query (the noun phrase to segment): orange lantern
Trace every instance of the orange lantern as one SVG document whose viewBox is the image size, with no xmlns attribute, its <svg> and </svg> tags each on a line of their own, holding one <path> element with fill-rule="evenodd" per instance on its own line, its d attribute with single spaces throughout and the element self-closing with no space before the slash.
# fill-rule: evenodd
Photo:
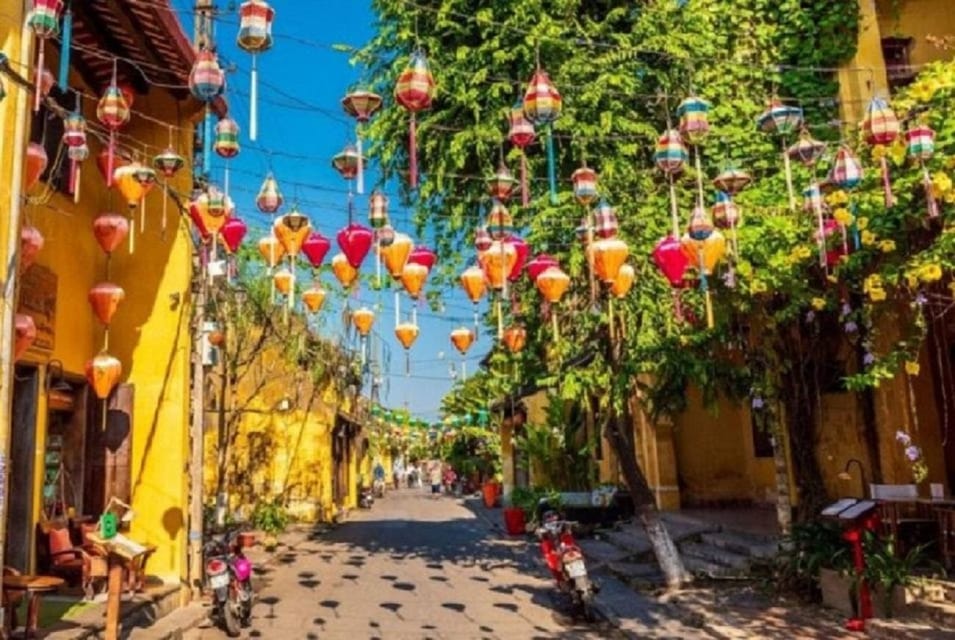
<svg viewBox="0 0 955 640">
<path fill-rule="evenodd" d="M 134 208 L 139 205 L 156 183 L 156 171 L 135 161 L 129 164 L 117 167 L 113 174 L 113 183 L 126 200 L 130 209 Z"/>
<path fill-rule="evenodd" d="M 386 246 L 377 245 L 379 254 L 385 265 L 388 271 L 394 279 L 401 279 L 404 267 L 413 248 L 413 243 L 411 239 L 407 234 L 401 233 L 396 233 L 391 244 Z"/>
<path fill-rule="evenodd" d="M 106 254 L 111 254 L 125 238 L 129 231 L 129 224 L 126 218 L 120 215 L 113 213 L 104 213 L 97 217 L 93 222 L 93 233 L 98 243 Z"/>
<path fill-rule="evenodd" d="M 366 307 L 363 307 L 356 310 L 352 313 L 352 321 L 356 329 L 361 336 L 366 337 L 370 332 L 375 319 L 375 313 Z"/>
<path fill-rule="evenodd" d="M 272 269 L 279 264 L 285 254 L 285 249 L 276 237 L 270 236 L 266 236 L 259 240 L 258 245 L 260 253 L 268 266 Z"/>
<path fill-rule="evenodd" d="M 398 340 L 406 350 L 410 348 L 416 340 L 420 332 L 419 328 L 416 324 L 409 322 L 404 322 L 397 325 L 394 330 L 396 337 Z"/>
<path fill-rule="evenodd" d="M 541 294 L 548 303 L 554 304 L 558 303 L 570 285 L 570 277 L 558 267 L 554 266 L 548 268 L 537 277 L 535 284 Z"/>
<path fill-rule="evenodd" d="M 464 327 L 460 327 L 453 330 L 450 334 L 450 339 L 455 348 L 460 352 L 462 356 L 466 354 L 469 349 L 475 341 L 475 334 L 470 328 Z"/>
<path fill-rule="evenodd" d="M 86 377 L 96 395 L 100 399 L 107 399 L 122 375 L 122 364 L 118 359 L 104 351 L 86 363 Z"/>
<path fill-rule="evenodd" d="M 201 235 L 205 237 L 216 235 L 234 211 L 234 204 L 230 197 L 224 194 L 214 186 L 210 186 L 190 203 L 189 212 L 190 217 L 196 225 Z"/>
<path fill-rule="evenodd" d="M 358 270 L 350 264 L 346 256 L 342 253 L 338 253 L 333 258 L 331 262 L 333 273 L 344 289 L 349 289 L 358 277 Z"/>
<path fill-rule="evenodd" d="M 30 143 L 26 152 L 26 158 L 24 170 L 24 187 L 26 191 L 30 191 L 39 181 L 48 164 L 48 156 L 43 146 L 37 143 Z"/>
<path fill-rule="evenodd" d="M 494 240 L 487 251 L 479 255 L 479 262 L 488 283 L 496 292 L 503 289 L 509 275 L 512 271 L 517 259 L 517 251 L 512 243 Z"/>
<path fill-rule="evenodd" d="M 284 295 L 289 295 L 292 290 L 294 279 L 292 272 L 283 268 L 274 274 L 273 279 L 276 289 Z"/>
<path fill-rule="evenodd" d="M 21 271 L 28 269 L 35 261 L 38 254 L 43 248 L 45 241 L 43 236 L 37 228 L 29 225 L 24 225 L 21 230 L 20 239 L 20 250 L 19 263 Z"/>
<path fill-rule="evenodd" d="M 595 275 L 605 284 L 612 284 L 616 279 L 620 269 L 628 257 L 629 249 L 627 243 L 617 238 L 599 239 L 591 245 L 592 249 L 593 265 Z"/>
<path fill-rule="evenodd" d="M 16 313 L 14 320 L 15 333 L 14 352 L 14 361 L 18 360 L 27 352 L 34 342 L 37 336 L 37 332 L 34 319 L 31 315 Z"/>
<path fill-rule="evenodd" d="M 635 270 L 630 264 L 623 264 L 619 270 L 617 276 L 611 285 L 610 291 L 612 295 L 618 298 L 623 298 L 630 292 L 635 280 Z"/>
<path fill-rule="evenodd" d="M 309 218 L 293 207 L 292 211 L 280 217 L 273 226 L 273 231 L 288 255 L 294 259 L 298 254 L 303 244 L 310 234 L 311 229 Z"/>
<path fill-rule="evenodd" d="M 125 298 L 125 293 L 123 289 L 117 285 L 107 282 L 96 284 L 89 292 L 88 299 L 94 313 L 101 323 L 108 327 L 120 303 Z"/>
<path fill-rule="evenodd" d="M 479 266 L 471 266 L 464 271 L 459 278 L 463 289 L 469 299 L 475 304 L 479 302 L 486 292 L 486 282 L 484 272 Z"/>
<path fill-rule="evenodd" d="M 511 353 L 515 354 L 521 352 L 526 344 L 527 335 L 525 327 L 518 325 L 511 325 L 504 330 L 503 334 L 502 341 Z"/>
<path fill-rule="evenodd" d="M 402 285 L 411 297 L 415 299 L 419 297 L 429 273 L 427 267 L 416 263 L 406 263 L 402 269 L 401 278 Z"/>
<path fill-rule="evenodd" d="M 217 328 L 208 333 L 208 341 L 210 345 L 217 347 L 221 346 L 225 341 L 225 335 L 223 331 Z"/>
<path fill-rule="evenodd" d="M 325 290 L 316 284 L 302 292 L 302 300 L 309 312 L 315 313 L 321 309 L 325 300 L 326 294 Z"/>
</svg>

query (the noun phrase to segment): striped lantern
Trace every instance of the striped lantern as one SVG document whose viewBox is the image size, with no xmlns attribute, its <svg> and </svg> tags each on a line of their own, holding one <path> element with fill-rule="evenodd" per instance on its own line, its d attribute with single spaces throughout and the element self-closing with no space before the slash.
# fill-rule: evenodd
<svg viewBox="0 0 955 640">
<path fill-rule="evenodd" d="M 275 13 L 268 3 L 263 0 L 248 0 L 239 6 L 239 29 L 237 37 L 237 45 L 242 49 L 252 55 L 252 61 L 250 87 L 250 140 L 255 141 L 257 137 L 257 111 L 258 82 L 257 59 L 259 53 L 263 53 L 273 46 L 272 27 L 274 21 Z"/>
<path fill-rule="evenodd" d="M 803 124 L 803 109 L 783 104 L 779 99 L 774 97 L 770 101 L 766 109 L 757 119 L 757 126 L 762 132 L 773 135 L 788 136 L 801 128 Z"/>
<path fill-rule="evenodd" d="M 240 150 L 239 137 L 239 127 L 237 121 L 227 117 L 221 119 L 217 124 L 215 128 L 215 133 L 214 150 L 220 157 L 228 159 L 237 156 Z"/>
<path fill-rule="evenodd" d="M 489 249 L 493 241 L 493 239 L 487 229 L 488 228 L 482 226 L 475 230 L 474 248 L 480 253 Z"/>
<path fill-rule="evenodd" d="M 514 229 L 512 216 L 504 205 L 504 204 L 495 200 L 487 218 L 486 228 L 492 240 L 501 240 L 506 238 L 513 233 Z"/>
<path fill-rule="evenodd" d="M 284 198 L 280 190 L 277 182 L 272 173 L 269 173 L 263 182 L 256 198 L 256 206 L 262 213 L 271 214 L 275 214 L 282 206 L 284 202 Z"/>
<path fill-rule="evenodd" d="M 730 194 L 721 191 L 717 193 L 717 199 L 712 209 L 712 215 L 714 222 L 717 227 L 727 229 L 727 228 L 734 229 L 739 222 L 740 218 L 739 209 L 732 199 Z"/>
<path fill-rule="evenodd" d="M 410 113 L 409 134 L 409 185 L 411 189 L 416 189 L 418 184 L 417 144 L 416 137 L 416 114 L 431 107 L 435 89 L 435 82 L 428 65 L 427 59 L 423 51 L 419 49 L 412 54 L 408 67 L 400 74 L 394 91 L 394 95 L 397 102 Z"/>
<path fill-rule="evenodd" d="M 80 163 L 86 160 L 89 155 L 89 149 L 87 145 L 87 122 L 79 112 L 70 112 L 63 120 L 64 131 L 62 140 L 67 149 L 68 157 L 70 161 L 69 184 L 69 192 L 73 194 L 75 203 L 79 201 L 80 171 Z"/>
<path fill-rule="evenodd" d="M 597 198 L 597 189 L 598 177 L 596 172 L 588 167 L 584 166 L 579 168 L 572 174 L 571 179 L 573 187 L 574 198 L 579 204 L 585 207 L 591 204 Z"/>
<path fill-rule="evenodd" d="M 359 158 L 359 164 L 357 176 L 357 185 L 356 189 L 358 194 L 364 194 L 363 145 L 361 131 L 361 125 L 368 122 L 375 113 L 381 108 L 383 100 L 381 96 L 375 93 L 360 90 L 348 93 L 342 100 L 343 109 L 356 120 L 356 145 Z"/>
<path fill-rule="evenodd" d="M 338 171 L 342 178 L 349 181 L 356 178 L 361 163 L 361 159 L 355 146 L 348 143 L 344 149 L 333 157 L 332 162 L 332 166 Z"/>
<path fill-rule="evenodd" d="M 36 83 L 34 111 L 38 111 L 43 93 L 41 86 L 45 60 L 45 40 L 55 37 L 59 32 L 59 15 L 63 6 L 62 0 L 34 0 L 33 7 L 27 18 L 27 24 L 39 41 L 36 74 Z"/>
<path fill-rule="evenodd" d="M 932 185 L 931 175 L 925 163 L 933 157 L 935 149 L 935 131 L 925 124 L 917 124 L 905 132 L 907 154 L 910 159 L 919 163 L 923 174 L 923 186 L 926 196 L 928 218 L 937 218 L 939 214 L 939 209 Z"/>
<path fill-rule="evenodd" d="M 96 112 L 98 121 L 109 130 L 108 156 L 106 168 L 107 186 L 112 187 L 112 176 L 115 165 L 115 138 L 117 130 L 128 122 L 130 115 L 129 105 L 124 95 L 115 82 L 115 70 L 113 80 L 98 102 Z"/>
<path fill-rule="evenodd" d="M 688 152 L 678 129 L 668 129 L 658 138 L 654 153 L 654 161 L 657 167 L 664 173 L 668 175 L 674 175 L 680 173 L 683 169 L 688 156 Z"/>
<path fill-rule="evenodd" d="M 203 151 L 202 175 L 208 176 L 211 171 L 211 157 L 213 152 L 214 124 L 211 103 L 224 92 L 226 82 L 225 74 L 218 62 L 214 52 L 207 50 L 202 50 L 197 53 L 195 61 L 189 75 L 188 82 L 191 94 L 198 100 L 206 103 L 206 108 L 202 132 Z"/>
<path fill-rule="evenodd" d="M 553 135 L 553 124 L 560 116 L 562 109 L 562 98 L 545 71 L 539 68 L 532 77 L 525 92 L 523 102 L 523 110 L 526 117 L 537 127 L 545 126 L 545 142 L 547 150 L 548 170 L 548 177 L 550 189 L 550 199 L 552 204 L 557 205 L 556 162 Z"/>
<path fill-rule="evenodd" d="M 185 161 L 183 157 L 177 153 L 173 148 L 169 147 L 154 157 L 152 163 L 155 170 L 164 177 L 168 179 L 173 178 L 184 165 Z"/>
<path fill-rule="evenodd" d="M 863 177 L 863 168 L 857 157 L 847 145 L 842 144 L 836 154 L 835 159 L 829 174 L 829 181 L 838 188 L 850 190 L 855 188 L 861 181 Z"/>
<path fill-rule="evenodd" d="M 806 167 L 811 167 L 820 159 L 826 148 L 826 144 L 813 138 L 809 131 L 804 129 L 801 134 L 798 141 L 791 146 L 787 151 L 788 156 L 792 159 L 798 161 Z"/>
<path fill-rule="evenodd" d="M 388 199 L 379 191 L 374 191 L 369 198 L 369 225 L 374 229 L 380 229 L 386 225 L 388 221 Z"/>
<path fill-rule="evenodd" d="M 900 133 L 900 124 L 896 115 L 886 101 L 881 98 L 874 98 L 868 105 L 862 126 L 865 137 L 867 143 L 873 146 L 883 146 L 891 145 L 898 137 Z M 888 209 L 894 206 L 895 200 L 891 187 L 891 181 L 887 153 L 882 153 L 880 159 L 885 205 Z"/>
<path fill-rule="evenodd" d="M 527 177 L 526 148 L 534 142 L 536 136 L 533 123 L 524 116 L 523 103 L 519 102 L 510 109 L 508 115 L 508 141 L 521 151 L 521 165 L 520 178 L 522 197 L 522 206 L 527 207 L 529 203 L 529 197 Z"/>
<path fill-rule="evenodd" d="M 697 96 L 690 96 L 683 100 L 677 108 L 677 114 L 679 118 L 679 132 L 682 139 L 691 145 L 697 146 L 703 143 L 710 130 L 710 125 L 708 119 L 708 112 L 711 107 L 709 102 Z"/>
<path fill-rule="evenodd" d="M 492 198 L 506 203 L 510 198 L 518 182 L 514 177 L 505 164 L 502 162 L 497 170 L 495 174 L 485 180 L 489 194 Z"/>
<path fill-rule="evenodd" d="M 753 181 L 749 173 L 735 168 L 729 168 L 722 171 L 713 181 L 714 186 L 720 191 L 724 192 L 732 196 L 738 193 Z"/>
<path fill-rule="evenodd" d="M 604 200 L 602 200 L 594 211 L 594 231 L 597 236 L 604 239 L 612 238 L 617 234 L 619 227 L 615 209 Z"/>
</svg>

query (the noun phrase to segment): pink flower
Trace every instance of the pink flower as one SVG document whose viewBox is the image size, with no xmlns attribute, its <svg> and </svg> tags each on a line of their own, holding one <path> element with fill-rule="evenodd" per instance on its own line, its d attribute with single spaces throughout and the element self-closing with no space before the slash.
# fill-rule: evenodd
<svg viewBox="0 0 955 640">
<path fill-rule="evenodd" d="M 911 443 L 911 439 L 909 435 L 903 431 L 898 430 L 895 436 L 896 440 L 902 444 L 903 446 L 907 446 Z"/>
<path fill-rule="evenodd" d="M 919 447 L 913 445 L 909 446 L 905 449 L 905 454 L 908 459 L 913 462 L 918 461 L 921 457 L 921 451 Z"/>
</svg>

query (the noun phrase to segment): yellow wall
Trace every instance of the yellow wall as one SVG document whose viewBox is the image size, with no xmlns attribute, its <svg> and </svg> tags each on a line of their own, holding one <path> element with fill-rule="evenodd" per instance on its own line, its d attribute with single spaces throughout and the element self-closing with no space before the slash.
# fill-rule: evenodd
<svg viewBox="0 0 955 640">
<path fill-rule="evenodd" d="M 946 51 L 935 46 L 926 37 L 955 36 L 955 13 L 950 0 L 877 0 L 877 8 L 879 29 L 883 37 L 912 37 L 913 41 L 910 51 L 910 63 L 917 68 L 932 61 L 952 59 L 952 51 Z M 893 4 L 898 4 L 898 10 L 893 10 Z"/>
<path fill-rule="evenodd" d="M 144 233 L 137 233 L 135 254 L 130 255 L 127 243 L 115 251 L 109 280 L 124 288 L 127 296 L 113 320 L 109 351 L 123 362 L 122 382 L 135 385 L 132 433 L 132 489 L 135 518 L 130 536 L 158 547 L 147 568 L 149 572 L 174 581 L 185 575 L 187 477 L 184 472 L 188 442 L 189 286 L 191 274 L 191 245 L 187 230 L 172 207 L 170 228 L 164 240 L 159 233 L 161 197 L 158 189 L 147 198 L 147 225 Z M 39 188 L 32 193 L 37 202 L 26 206 L 24 220 L 40 229 L 46 243 L 36 262 L 58 276 L 54 352 L 35 354 L 25 359 L 39 365 L 42 380 L 48 360 L 61 360 L 67 376 L 83 379 L 85 362 L 102 348 L 104 333 L 88 306 L 87 293 L 95 283 L 105 280 L 105 257 L 92 235 L 92 220 L 101 212 L 127 210 L 117 196 L 110 197 L 94 161 L 101 144 L 90 135 L 91 158 L 82 165 L 81 200 L 76 206 L 70 197 L 57 193 L 44 197 Z M 21 89 L 4 78 L 9 97 L 0 104 L 2 138 L 0 144 L 0 201 L 9 202 L 11 168 L 23 151 L 12 148 L 16 95 Z M 155 89 L 146 96 L 137 95 L 133 109 L 186 129 L 176 135 L 174 142 L 185 156 L 191 143 L 188 120 L 170 121 L 179 110 L 172 97 Z M 122 133 L 150 145 L 149 158 L 168 143 L 168 130 L 134 114 Z M 14 61 L 21 60 L 18 42 L 20 18 L 0 12 L 3 51 Z M 36 490 L 40 494 L 46 431 L 45 399 L 41 397 L 36 448 L 38 468 Z M 175 180 L 175 188 L 186 194 L 191 187 L 187 169 Z M 87 99 L 82 108 L 84 117 L 95 122 L 95 104 Z M 95 95 L 101 88 L 83 87 L 84 92 Z M 80 78 L 74 74 L 70 84 L 81 87 Z M 56 54 L 49 57 L 49 67 L 55 69 Z M 173 304 L 172 295 L 180 296 L 178 304 Z M 36 517 L 40 510 L 40 500 L 36 500 Z"/>
</svg>

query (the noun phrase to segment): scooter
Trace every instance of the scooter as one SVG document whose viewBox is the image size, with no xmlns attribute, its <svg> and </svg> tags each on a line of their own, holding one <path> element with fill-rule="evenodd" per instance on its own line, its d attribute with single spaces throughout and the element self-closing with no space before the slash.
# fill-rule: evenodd
<svg viewBox="0 0 955 640">
<path fill-rule="evenodd" d="M 540 541 L 540 548 L 545 561 L 561 591 L 568 593 L 571 597 L 576 613 L 589 622 L 594 622 L 593 598 L 600 587 L 590 580 L 582 551 L 575 541 L 572 531 L 574 523 L 564 520 L 553 510 L 545 510 L 540 517 L 541 524 L 536 531 Z"/>
<path fill-rule="evenodd" d="M 251 582 L 252 572 L 252 563 L 245 556 L 238 542 L 239 529 L 234 529 L 221 534 L 211 536 L 204 546 L 205 572 L 207 586 L 212 592 L 212 619 L 221 626 L 229 637 L 239 637 L 241 628 L 250 626 L 254 593 Z"/>
<path fill-rule="evenodd" d="M 359 498 L 358 503 L 360 508 L 369 509 L 373 506 L 374 501 L 373 488 L 361 486 L 359 492 Z"/>
</svg>

